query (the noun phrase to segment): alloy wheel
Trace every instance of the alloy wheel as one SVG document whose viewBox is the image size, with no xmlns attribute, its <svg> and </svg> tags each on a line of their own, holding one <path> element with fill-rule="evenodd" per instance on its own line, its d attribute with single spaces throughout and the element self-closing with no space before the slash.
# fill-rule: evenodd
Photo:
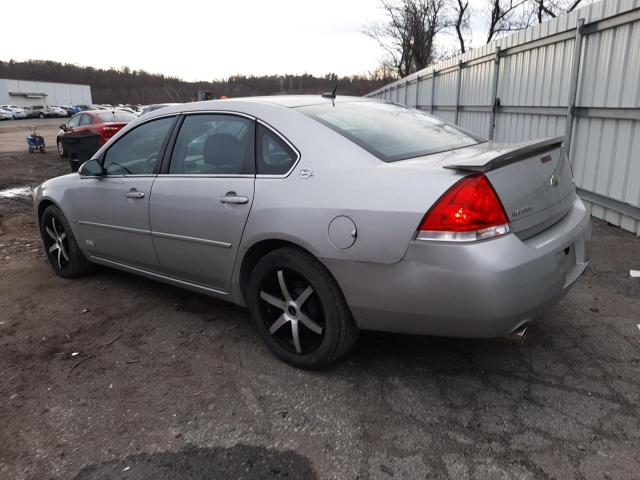
<svg viewBox="0 0 640 480">
<path fill-rule="evenodd" d="M 69 263 L 69 254 L 68 249 L 67 236 L 61 223 L 52 216 L 50 224 L 45 227 L 45 230 L 48 237 L 47 239 L 46 246 L 50 258 L 52 262 L 56 261 L 60 270 Z"/>
<path fill-rule="evenodd" d="M 61 140 L 58 140 L 57 144 L 58 152 L 61 157 L 64 157 L 64 148 L 63 144 Z"/>
<path fill-rule="evenodd" d="M 318 297 L 310 283 L 297 272 L 285 269 L 278 269 L 265 276 L 260 293 L 262 316 L 265 326 L 272 337 L 280 344 L 289 350 L 298 354 L 309 354 L 316 350 L 323 341 L 325 329 L 325 322 L 324 313 Z"/>
</svg>

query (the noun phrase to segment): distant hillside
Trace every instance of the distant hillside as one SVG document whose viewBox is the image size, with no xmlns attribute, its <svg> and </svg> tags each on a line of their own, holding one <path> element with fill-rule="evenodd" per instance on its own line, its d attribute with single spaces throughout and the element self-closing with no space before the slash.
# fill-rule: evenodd
<svg viewBox="0 0 640 480">
<path fill-rule="evenodd" d="M 362 95 L 378 88 L 392 80 L 381 75 L 338 77 L 330 73 L 320 78 L 310 75 L 254 76 L 232 76 L 227 79 L 210 82 L 187 82 L 177 78 L 141 71 L 134 71 L 126 67 L 119 69 L 99 69 L 49 61 L 32 60 L 24 62 L 11 61 L 0 61 L 0 78 L 86 84 L 91 86 L 92 98 L 95 103 L 124 104 L 144 104 L 170 102 L 182 102 L 194 100 L 196 91 L 212 91 L 216 98 L 224 95 L 230 97 L 265 95 L 281 93 L 287 94 L 302 93 L 320 93 L 333 89 L 337 82 L 339 93 L 346 95 Z"/>
</svg>

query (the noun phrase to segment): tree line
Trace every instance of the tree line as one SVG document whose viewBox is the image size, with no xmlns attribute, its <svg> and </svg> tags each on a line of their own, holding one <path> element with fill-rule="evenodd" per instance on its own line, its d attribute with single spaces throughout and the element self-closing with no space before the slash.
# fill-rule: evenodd
<svg viewBox="0 0 640 480">
<path fill-rule="evenodd" d="M 210 92 L 215 99 L 221 96 L 234 97 L 279 94 L 317 94 L 332 90 L 337 85 L 337 94 L 350 95 L 362 95 L 381 87 L 394 79 L 392 73 L 382 68 L 363 75 L 339 76 L 331 73 L 321 76 L 306 74 L 299 75 L 235 76 L 209 82 L 188 82 L 179 78 L 151 73 L 141 70 L 133 70 L 128 67 L 103 69 L 62 63 L 53 61 L 31 60 L 21 62 L 12 61 L 0 61 L 0 78 L 90 85 L 93 103 L 102 104 L 147 104 L 191 101 L 196 99 L 196 91 Z"/>
<path fill-rule="evenodd" d="M 397 77 L 403 77 L 439 61 L 469 50 L 471 35 L 471 17 L 484 27 L 484 40 L 488 43 L 502 35 L 524 29 L 571 11 L 595 0 L 483 0 L 485 5 L 472 11 L 468 0 L 381 0 L 380 5 L 384 11 L 385 21 L 365 26 L 364 33 L 377 41 L 385 53 L 381 61 L 382 70 Z M 441 41 L 446 34 L 456 39 L 457 46 L 453 48 L 444 48 Z"/>
</svg>

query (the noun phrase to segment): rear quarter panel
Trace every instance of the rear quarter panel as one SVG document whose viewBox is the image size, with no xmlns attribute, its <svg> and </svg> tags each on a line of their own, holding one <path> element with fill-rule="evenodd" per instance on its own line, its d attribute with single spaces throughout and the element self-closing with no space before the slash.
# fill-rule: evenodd
<svg viewBox="0 0 640 480">
<path fill-rule="evenodd" d="M 240 256 L 252 245 L 262 240 L 276 238 L 292 241 L 309 250 L 317 257 L 379 263 L 395 263 L 402 258 L 423 216 L 434 201 L 460 177 L 459 173 L 439 168 L 427 168 L 423 165 L 407 165 L 403 162 L 385 163 L 335 132 L 293 109 L 256 107 L 255 115 L 281 133 L 300 151 L 301 157 L 299 162 L 286 178 L 256 178 L 254 201 L 243 238 Z M 357 226 L 357 239 L 350 248 L 340 249 L 333 246 L 328 237 L 328 228 L 332 219 L 341 215 L 349 217 Z M 313 170 L 311 178 L 302 178 L 299 171 L 304 168 Z"/>
</svg>

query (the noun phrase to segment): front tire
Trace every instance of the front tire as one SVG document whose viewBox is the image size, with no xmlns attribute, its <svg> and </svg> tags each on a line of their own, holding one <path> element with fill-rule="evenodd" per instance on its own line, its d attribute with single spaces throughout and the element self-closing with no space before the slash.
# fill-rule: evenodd
<svg viewBox="0 0 640 480">
<path fill-rule="evenodd" d="M 57 142 L 57 148 L 59 155 L 61 158 L 65 158 L 67 156 L 67 152 L 65 151 L 63 141 L 62 143 L 61 139 L 58 139 Z"/>
<path fill-rule="evenodd" d="M 42 113 L 40 113 L 39 116 L 40 119 L 44 119 L 45 117 L 46 116 Z"/>
<path fill-rule="evenodd" d="M 358 329 L 337 283 L 329 273 L 313 256 L 299 249 L 287 247 L 270 252 L 259 261 L 251 273 L 247 294 L 247 298 L 253 324 L 267 345 L 277 357 L 295 367 L 306 369 L 316 369 L 325 367 L 344 355 L 353 345 L 357 339 Z"/>
<path fill-rule="evenodd" d="M 41 217 L 40 226 L 40 230 L 44 249 L 50 263 L 55 273 L 59 276 L 65 278 L 74 278 L 82 276 L 88 273 L 92 270 L 93 266 L 86 258 L 78 246 L 71 229 L 60 209 L 53 205 L 51 205 L 46 208 Z"/>
</svg>

